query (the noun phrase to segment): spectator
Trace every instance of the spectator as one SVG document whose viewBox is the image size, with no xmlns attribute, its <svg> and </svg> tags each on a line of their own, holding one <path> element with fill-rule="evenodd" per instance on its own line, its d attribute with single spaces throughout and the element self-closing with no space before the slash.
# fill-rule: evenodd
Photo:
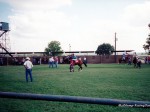
<svg viewBox="0 0 150 112">
<path fill-rule="evenodd" d="M 148 58 L 148 64 L 150 64 L 150 55 Z"/>
<path fill-rule="evenodd" d="M 128 65 L 131 65 L 131 57 L 129 57 L 128 61 Z"/>
<path fill-rule="evenodd" d="M 86 57 L 84 57 L 83 62 L 83 63 L 85 66 L 86 68 L 87 66 L 87 61 Z"/>
<path fill-rule="evenodd" d="M 32 74 L 32 69 L 33 65 L 32 62 L 31 62 L 29 57 L 27 57 L 25 62 L 24 63 L 25 70 L 26 76 L 26 82 L 28 82 L 28 73 L 30 76 L 31 83 L 33 81 Z"/>
<path fill-rule="evenodd" d="M 58 57 L 56 55 L 54 58 L 55 67 L 57 68 L 58 66 Z"/>
<path fill-rule="evenodd" d="M 133 59 L 134 69 L 137 65 L 137 58 L 135 57 L 133 57 Z"/>
<path fill-rule="evenodd" d="M 24 64 L 25 60 L 25 58 L 22 58 L 22 66 Z"/>
<path fill-rule="evenodd" d="M 49 59 L 49 68 L 52 67 L 53 69 L 54 60 L 53 56 L 52 58 L 51 56 Z"/>
<path fill-rule="evenodd" d="M 137 68 L 139 68 L 140 70 L 141 66 L 141 59 L 139 57 L 137 63 Z"/>
<path fill-rule="evenodd" d="M 126 51 L 125 50 L 122 56 L 122 60 L 125 60 L 126 55 Z"/>
<path fill-rule="evenodd" d="M 41 66 L 42 59 L 40 57 L 39 63 Z"/>
<path fill-rule="evenodd" d="M 145 57 L 145 64 L 148 64 L 148 57 Z"/>
</svg>

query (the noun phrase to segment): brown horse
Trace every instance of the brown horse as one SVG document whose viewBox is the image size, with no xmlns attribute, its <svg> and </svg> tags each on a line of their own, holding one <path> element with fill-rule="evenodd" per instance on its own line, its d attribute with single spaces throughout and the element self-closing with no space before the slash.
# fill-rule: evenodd
<svg viewBox="0 0 150 112">
<path fill-rule="evenodd" d="M 74 72 L 74 66 L 76 65 L 80 66 L 79 67 L 78 71 L 82 70 L 83 67 L 82 66 L 83 63 L 82 60 L 78 59 L 76 60 L 70 60 L 70 70 L 71 72 L 71 68 Z"/>
<path fill-rule="evenodd" d="M 79 66 L 78 72 L 79 71 L 83 69 L 82 65 L 83 63 L 81 59 L 80 58 L 75 60 L 72 59 L 72 56 L 69 55 L 69 56 L 63 58 L 63 63 L 70 63 L 70 72 L 74 72 L 74 66 L 77 65 Z"/>
</svg>

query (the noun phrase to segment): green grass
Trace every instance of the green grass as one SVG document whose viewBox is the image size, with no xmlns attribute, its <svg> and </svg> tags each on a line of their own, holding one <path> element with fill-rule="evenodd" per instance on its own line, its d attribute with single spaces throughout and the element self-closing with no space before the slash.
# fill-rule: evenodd
<svg viewBox="0 0 150 112">
<path fill-rule="evenodd" d="M 89 64 L 87 69 L 84 67 L 82 72 L 77 72 L 78 66 L 75 67 L 75 72 L 69 72 L 69 65 L 61 65 L 57 68 L 48 68 L 48 65 L 40 65 L 34 66 L 33 71 L 33 82 L 26 83 L 25 79 L 24 68 L 23 66 L 0 66 L 0 91 L 7 92 L 27 93 L 42 94 L 58 95 L 81 96 L 86 97 L 107 98 L 129 100 L 150 101 L 150 65 L 145 65 L 143 64 L 141 69 L 133 68 L 134 67 L 122 64 L 121 65 L 117 64 Z M 0 112 L 149 112 L 150 109 L 143 108 L 139 108 L 119 107 L 102 105 L 88 104 L 72 103 L 58 102 L 27 100 L 0 98 Z"/>
</svg>

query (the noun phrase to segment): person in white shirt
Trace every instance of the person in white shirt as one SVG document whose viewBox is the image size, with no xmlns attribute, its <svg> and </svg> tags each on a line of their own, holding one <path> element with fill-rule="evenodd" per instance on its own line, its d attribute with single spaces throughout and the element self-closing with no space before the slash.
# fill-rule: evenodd
<svg viewBox="0 0 150 112">
<path fill-rule="evenodd" d="M 51 56 L 49 59 L 49 68 L 52 67 L 53 69 L 54 60 L 53 56 L 52 58 Z"/>
<path fill-rule="evenodd" d="M 26 78 L 26 82 L 28 82 L 28 74 L 29 74 L 31 82 L 33 81 L 32 74 L 32 69 L 33 65 L 32 62 L 31 62 L 29 57 L 27 57 L 25 62 L 24 63 L 25 70 Z"/>
<path fill-rule="evenodd" d="M 87 66 L 87 61 L 86 57 L 84 57 L 83 62 L 83 63 L 85 66 L 86 68 Z"/>
</svg>

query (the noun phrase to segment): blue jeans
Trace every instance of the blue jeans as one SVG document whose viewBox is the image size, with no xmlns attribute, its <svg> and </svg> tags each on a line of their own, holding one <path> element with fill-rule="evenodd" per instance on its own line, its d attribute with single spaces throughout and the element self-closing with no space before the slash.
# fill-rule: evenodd
<svg viewBox="0 0 150 112">
<path fill-rule="evenodd" d="M 26 82 L 28 82 L 28 74 L 29 74 L 31 82 L 33 81 L 32 74 L 32 69 L 26 69 Z"/>
<path fill-rule="evenodd" d="M 55 66 L 57 69 L 58 65 L 58 62 L 55 62 Z"/>
<path fill-rule="evenodd" d="M 49 62 L 49 68 L 52 67 L 53 69 L 53 66 L 54 62 Z"/>
</svg>

